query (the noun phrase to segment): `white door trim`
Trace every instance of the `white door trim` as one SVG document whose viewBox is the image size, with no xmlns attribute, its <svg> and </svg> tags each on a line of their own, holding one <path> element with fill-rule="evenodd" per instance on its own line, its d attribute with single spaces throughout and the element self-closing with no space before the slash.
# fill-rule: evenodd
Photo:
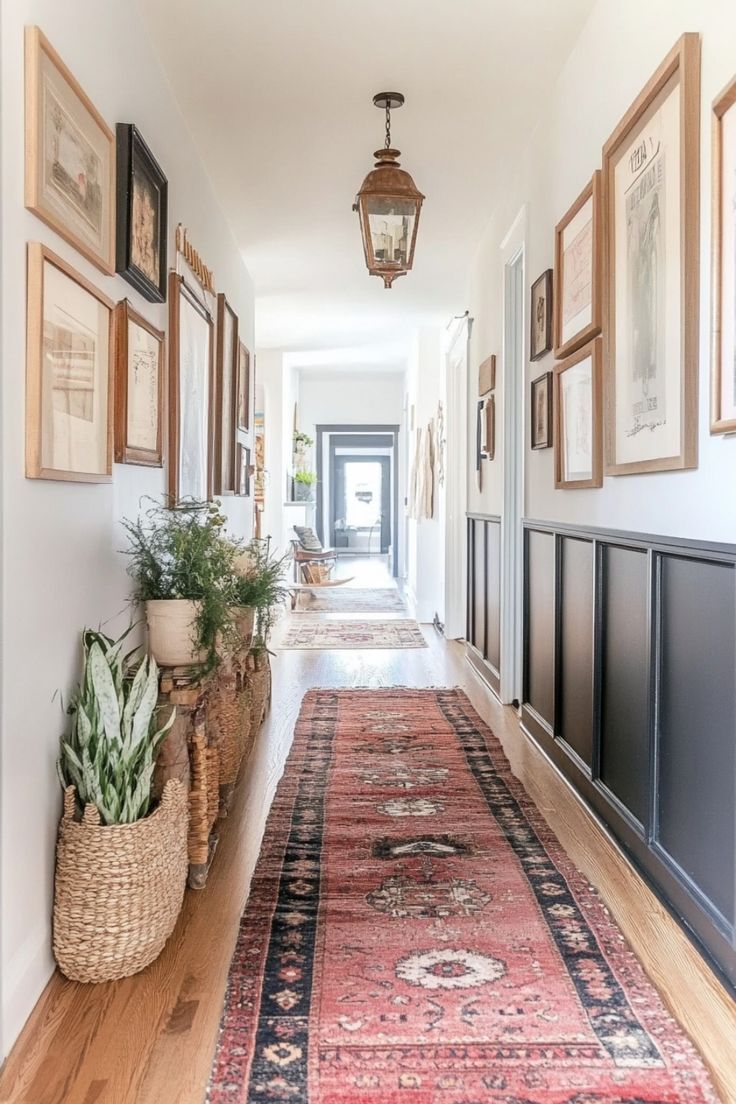
<svg viewBox="0 0 736 1104">
<path fill-rule="evenodd" d="M 466 522 L 467 500 L 467 413 L 468 347 L 472 320 L 465 316 L 458 321 L 450 335 L 446 352 L 445 423 L 446 446 L 445 451 L 445 635 L 447 639 L 464 638 L 466 629 Z"/>
<path fill-rule="evenodd" d="M 528 212 L 525 204 L 519 212 L 501 245 L 504 273 L 504 316 L 502 353 L 504 425 L 503 507 L 501 527 L 501 562 L 500 699 L 505 704 L 522 700 L 522 620 L 523 552 L 521 520 L 524 512 L 525 390 L 525 370 L 527 354 L 526 265 Z"/>
</svg>

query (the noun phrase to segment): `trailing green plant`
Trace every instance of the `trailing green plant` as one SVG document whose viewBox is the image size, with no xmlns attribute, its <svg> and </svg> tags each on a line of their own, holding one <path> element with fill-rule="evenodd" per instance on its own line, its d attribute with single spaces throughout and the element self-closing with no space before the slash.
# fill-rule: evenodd
<svg viewBox="0 0 736 1104">
<path fill-rule="evenodd" d="M 130 544 L 126 552 L 129 557 L 128 571 L 136 583 L 136 599 L 141 602 L 160 599 L 188 599 L 197 602 L 196 632 L 196 648 L 208 651 L 208 667 L 217 663 L 217 643 L 232 636 L 230 605 L 235 560 L 242 550 L 242 544 L 224 537 L 224 529 L 227 520 L 220 510 L 219 504 L 185 500 L 172 507 L 157 503 L 134 522 L 126 518 L 123 522 Z"/>
<path fill-rule="evenodd" d="M 174 722 L 175 710 L 161 727 L 157 727 L 158 669 L 154 659 L 146 655 L 137 665 L 134 658 L 139 648 L 123 656 L 123 643 L 130 629 L 117 642 L 99 632 L 85 629 L 82 635 L 84 661 L 81 681 L 70 702 L 67 712 L 72 718 L 69 734 L 61 739 L 57 770 L 62 787 L 75 786 L 78 813 L 86 804 L 95 804 L 103 824 L 133 823 L 146 815 L 150 808 L 153 773 L 158 749 Z"/>
<path fill-rule="evenodd" d="M 317 480 L 316 474 L 311 471 L 301 470 L 296 472 L 294 476 L 295 482 L 308 486 L 313 486 Z"/>
<path fill-rule="evenodd" d="M 303 432 L 294 430 L 293 438 L 294 450 L 303 448 L 310 447 L 314 444 L 314 440 L 307 434 Z"/>
<path fill-rule="evenodd" d="M 254 607 L 256 611 L 256 624 L 253 651 L 266 651 L 278 609 L 287 599 L 289 591 L 286 582 L 286 556 L 279 558 L 271 551 L 270 540 L 254 540 L 247 545 L 241 561 L 236 567 L 237 573 L 234 580 L 232 592 L 233 605 Z"/>
</svg>

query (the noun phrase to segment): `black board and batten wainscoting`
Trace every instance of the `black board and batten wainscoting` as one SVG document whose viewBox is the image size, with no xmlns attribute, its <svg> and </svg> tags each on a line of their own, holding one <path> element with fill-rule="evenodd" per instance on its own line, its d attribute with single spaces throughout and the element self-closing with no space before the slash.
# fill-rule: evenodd
<svg viewBox="0 0 736 1104">
<path fill-rule="evenodd" d="M 466 632 L 467 654 L 469 660 L 481 676 L 498 695 L 500 682 L 500 574 L 501 552 L 501 517 L 491 515 L 469 514 L 467 518 L 467 601 Z"/>
<path fill-rule="evenodd" d="M 528 521 L 524 523 L 524 684 L 522 724 L 616 836 L 653 887 L 731 985 L 736 988 L 736 547 Z M 474 651 L 481 651 L 479 598 L 469 584 L 469 637 Z M 469 567 L 484 563 L 477 551 L 477 531 L 469 530 Z"/>
</svg>

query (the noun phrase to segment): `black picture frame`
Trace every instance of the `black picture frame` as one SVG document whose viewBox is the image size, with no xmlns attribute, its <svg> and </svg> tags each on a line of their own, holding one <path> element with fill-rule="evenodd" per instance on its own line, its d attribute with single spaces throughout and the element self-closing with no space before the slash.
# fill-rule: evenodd
<svg viewBox="0 0 736 1104">
<path fill-rule="evenodd" d="M 534 282 L 531 287 L 530 298 L 530 361 L 536 361 L 552 350 L 553 284 L 553 269 L 547 269 Z M 537 316 L 537 312 L 540 305 L 540 297 L 539 292 L 540 286 L 543 287 L 543 299 L 542 308 L 543 314 L 541 321 Z M 538 333 L 538 327 L 542 330 L 541 340 Z"/>
<path fill-rule="evenodd" d="M 539 450 L 552 447 L 553 443 L 553 373 L 549 370 L 533 380 L 531 384 L 530 424 L 531 433 L 530 438 L 532 450 Z M 537 390 L 543 387 L 546 391 L 546 408 L 545 431 L 544 436 L 540 438 L 537 432 L 536 403 Z"/>
<path fill-rule="evenodd" d="M 134 124 L 118 123 L 116 129 L 117 154 L 116 235 L 116 272 L 121 275 L 149 302 L 165 302 L 167 291 L 168 186 L 167 179 L 142 136 Z M 133 208 L 136 176 L 147 182 L 150 191 L 158 201 L 155 213 L 156 223 L 153 234 L 158 252 L 158 274 L 155 280 L 134 260 L 133 239 Z"/>
</svg>

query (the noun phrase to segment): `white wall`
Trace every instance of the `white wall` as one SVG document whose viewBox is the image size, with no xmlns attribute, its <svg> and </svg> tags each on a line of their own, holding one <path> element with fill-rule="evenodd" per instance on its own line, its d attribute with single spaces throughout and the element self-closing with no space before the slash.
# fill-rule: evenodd
<svg viewBox="0 0 736 1104">
<path fill-rule="evenodd" d="M 502 242 L 523 204 L 528 203 L 526 290 L 543 270 L 553 265 L 553 227 L 600 164 L 602 145 L 681 32 L 700 31 L 702 38 L 701 149 L 700 454 L 698 470 L 606 478 L 602 490 L 554 490 L 553 450 L 529 450 L 529 419 L 525 414 L 525 515 L 529 517 L 702 539 L 736 542 L 736 496 L 732 492 L 736 462 L 736 439 L 709 436 L 710 292 L 710 232 L 711 101 L 736 72 L 736 5 L 718 0 L 599 0 L 572 51 L 559 80 L 547 90 L 538 124 L 531 136 L 520 133 L 516 147 L 507 151 L 508 176 L 492 183 L 497 206 L 481 242 L 471 278 L 469 310 L 475 321 L 471 342 L 468 425 L 469 451 L 474 451 L 477 364 L 494 351 L 502 359 Z M 502 512 L 503 435 L 502 416 L 503 379 L 497 389 L 497 461 L 484 464 L 484 490 L 479 495 L 473 477 L 469 484 L 469 509 L 495 513 Z M 551 355 L 526 367 L 525 400 L 528 405 L 530 381 L 554 364 Z"/>
<path fill-rule="evenodd" d="M 313 437 L 316 424 L 401 424 L 404 382 L 403 373 L 365 372 L 355 376 L 349 372 L 316 373 L 301 371 L 300 376 L 298 412 L 299 428 Z"/>
<path fill-rule="evenodd" d="M 54 769 L 59 735 L 66 724 L 55 691 L 60 688 L 66 698 L 79 672 L 79 634 L 84 626 L 102 623 L 113 633 L 127 623 L 129 584 L 120 550 L 125 544 L 119 519 L 136 514 L 140 497 L 164 492 L 164 471 L 116 464 L 111 485 L 92 485 L 25 480 L 24 475 L 25 278 L 27 241 L 46 242 L 115 301 L 127 296 L 140 312 L 161 328 L 166 327 L 167 307 L 146 303 L 123 279 L 103 276 L 23 207 L 23 25 L 38 23 L 112 128 L 116 122 L 136 122 L 169 178 L 170 247 L 173 251 L 173 226 L 181 220 L 239 315 L 243 339 L 253 349 L 253 287 L 133 3 L 108 0 L 14 0 L 2 6 L 2 406 L 2 804 L 0 869 L 2 1012 L 2 1052 L 7 1052 L 52 970 L 50 931 L 55 835 L 60 809 L 60 792 Z M 235 532 L 249 533 L 252 500 L 232 499 L 225 504 Z"/>
</svg>

